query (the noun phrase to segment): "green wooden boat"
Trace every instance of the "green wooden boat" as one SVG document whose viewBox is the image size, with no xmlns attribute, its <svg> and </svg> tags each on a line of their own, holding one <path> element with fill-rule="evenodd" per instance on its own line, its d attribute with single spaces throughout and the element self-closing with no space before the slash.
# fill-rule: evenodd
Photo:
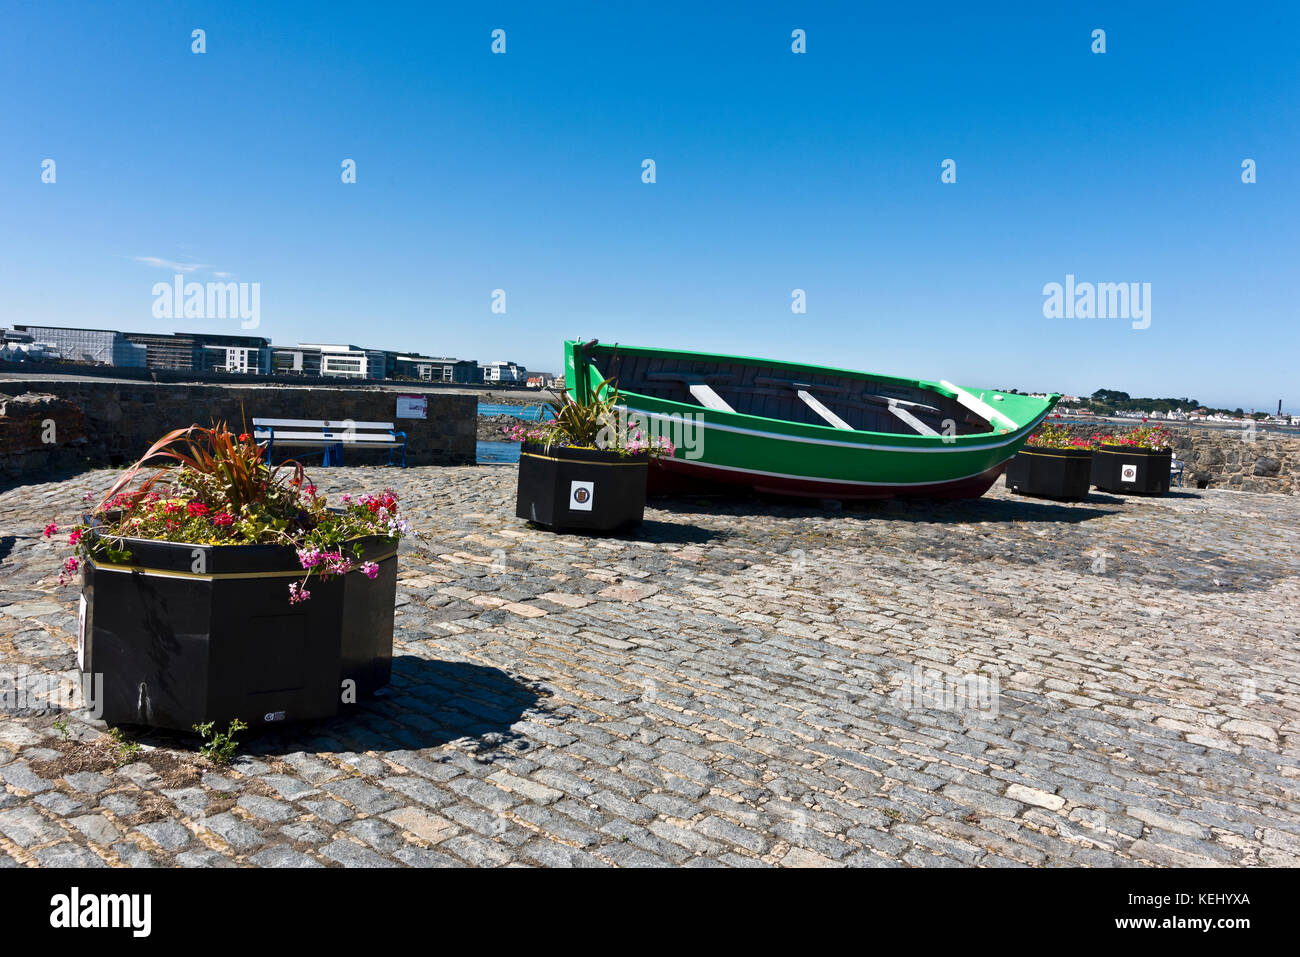
<svg viewBox="0 0 1300 957">
<path fill-rule="evenodd" d="M 677 449 L 673 457 L 658 459 L 650 473 L 650 492 L 680 491 L 722 484 L 781 494 L 836 499 L 873 499 L 905 496 L 975 498 L 985 493 L 1061 396 L 1054 394 L 1044 398 L 961 387 L 946 381 L 932 382 L 772 360 L 606 344 L 565 342 L 566 390 L 576 398 L 592 395 L 606 378 L 615 382 L 634 427 L 671 438 Z"/>
</svg>

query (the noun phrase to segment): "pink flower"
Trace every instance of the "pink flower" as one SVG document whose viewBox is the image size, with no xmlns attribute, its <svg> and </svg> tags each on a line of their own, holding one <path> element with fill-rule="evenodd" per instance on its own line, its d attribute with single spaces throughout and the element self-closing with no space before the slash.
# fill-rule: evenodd
<svg viewBox="0 0 1300 957">
<path fill-rule="evenodd" d="M 370 562 L 364 562 L 361 566 L 361 570 L 370 580 L 374 580 L 378 576 L 379 567 L 376 563 Z"/>
<path fill-rule="evenodd" d="M 303 490 L 308 496 L 315 497 L 317 493 L 317 488 L 314 484 L 310 484 L 303 487 Z"/>
<path fill-rule="evenodd" d="M 341 497 L 341 502 L 346 505 L 350 504 L 352 500 L 352 497 L 350 493 L 344 493 Z"/>
<path fill-rule="evenodd" d="M 57 532 L 58 528 L 55 523 L 49 523 L 44 530 L 44 537 L 49 538 Z"/>
<path fill-rule="evenodd" d="M 74 546 L 76 546 L 80 540 L 83 534 L 82 528 L 75 528 L 69 536 L 69 543 Z"/>
<path fill-rule="evenodd" d="M 290 597 L 290 604 L 296 604 L 308 600 L 311 593 L 298 582 L 294 582 L 289 585 Z"/>
<path fill-rule="evenodd" d="M 325 574 L 338 574 L 343 575 L 348 573 L 352 567 L 352 563 L 350 559 L 343 557 L 341 553 L 325 553 L 324 558 L 326 563 Z"/>
<path fill-rule="evenodd" d="M 64 562 L 57 582 L 61 585 L 66 585 L 72 580 L 72 576 L 76 574 L 81 568 L 81 563 L 79 559 L 71 557 Z"/>
</svg>

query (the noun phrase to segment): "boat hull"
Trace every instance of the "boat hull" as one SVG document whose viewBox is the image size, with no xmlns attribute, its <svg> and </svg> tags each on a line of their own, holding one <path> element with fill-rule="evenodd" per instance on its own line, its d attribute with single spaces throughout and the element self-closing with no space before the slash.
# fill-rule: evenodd
<svg viewBox="0 0 1300 957">
<path fill-rule="evenodd" d="M 982 497 L 1001 475 L 1006 467 L 1005 462 L 973 477 L 903 486 L 874 484 L 869 480 L 850 482 L 720 468 L 670 459 L 653 463 L 648 474 L 647 495 L 654 496 L 734 492 L 743 489 L 761 493 L 804 498 L 847 500 L 877 500 L 895 498 L 933 498 L 970 499 Z"/>
</svg>

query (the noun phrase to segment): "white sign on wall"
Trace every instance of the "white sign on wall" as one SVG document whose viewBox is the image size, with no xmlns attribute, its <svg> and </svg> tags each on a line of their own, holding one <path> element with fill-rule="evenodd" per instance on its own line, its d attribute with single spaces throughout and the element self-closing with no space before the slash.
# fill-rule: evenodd
<svg viewBox="0 0 1300 957">
<path fill-rule="evenodd" d="M 427 396 L 397 396 L 396 419 L 427 419 Z"/>
</svg>

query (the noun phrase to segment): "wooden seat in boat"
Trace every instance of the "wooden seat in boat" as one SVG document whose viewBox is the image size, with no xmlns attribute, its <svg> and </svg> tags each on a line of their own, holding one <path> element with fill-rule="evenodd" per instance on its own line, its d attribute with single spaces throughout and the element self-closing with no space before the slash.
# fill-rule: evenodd
<svg viewBox="0 0 1300 957">
<path fill-rule="evenodd" d="M 699 374 L 667 372 L 647 373 L 647 380 L 668 381 L 677 381 L 684 384 L 693 398 L 703 406 L 719 411 L 732 413 L 736 411 L 707 383 L 711 380 L 721 382 L 732 382 L 735 377 L 728 374 Z"/>
</svg>

